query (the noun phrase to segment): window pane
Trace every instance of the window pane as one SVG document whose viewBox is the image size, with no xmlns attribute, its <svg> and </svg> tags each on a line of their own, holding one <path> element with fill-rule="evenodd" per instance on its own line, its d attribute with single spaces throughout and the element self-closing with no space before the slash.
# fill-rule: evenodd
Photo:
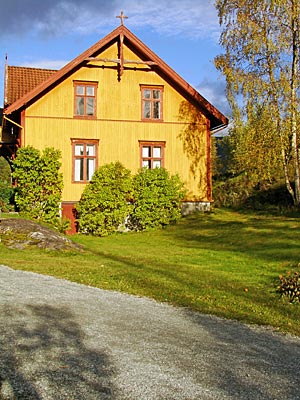
<svg viewBox="0 0 300 400">
<path fill-rule="evenodd" d="M 143 98 L 150 99 L 151 97 L 151 90 L 147 89 L 144 89 L 143 92 Z"/>
<path fill-rule="evenodd" d="M 149 160 L 143 160 L 142 165 L 142 167 L 151 168 L 151 161 Z"/>
<path fill-rule="evenodd" d="M 153 90 L 153 98 L 156 99 L 160 99 L 160 90 Z"/>
<path fill-rule="evenodd" d="M 86 95 L 89 96 L 94 96 L 94 86 L 87 86 L 86 89 Z"/>
<path fill-rule="evenodd" d="M 95 154 L 95 145 L 86 145 L 86 155 L 89 156 L 94 156 Z"/>
<path fill-rule="evenodd" d="M 79 159 L 75 159 L 75 170 L 74 177 L 75 181 L 83 181 L 83 158 L 77 158 Z"/>
<path fill-rule="evenodd" d="M 86 111 L 87 115 L 94 115 L 94 98 L 87 98 L 86 101 L 87 101 L 86 106 Z"/>
<path fill-rule="evenodd" d="M 153 150 L 153 157 L 156 158 L 160 158 L 161 156 L 161 147 L 154 147 Z"/>
<path fill-rule="evenodd" d="M 80 95 L 84 95 L 84 91 L 85 87 L 83 86 L 76 86 L 76 94 Z"/>
<path fill-rule="evenodd" d="M 84 145 L 80 144 L 76 145 L 75 146 L 75 154 L 76 156 L 81 155 L 85 154 L 84 153 Z"/>
<path fill-rule="evenodd" d="M 93 175 L 95 171 L 95 160 L 93 159 L 89 159 L 85 160 L 87 161 L 87 174 L 86 178 L 89 182 L 91 180 Z"/>
<path fill-rule="evenodd" d="M 78 97 L 76 97 L 76 115 L 84 115 L 84 98 Z"/>
<path fill-rule="evenodd" d="M 151 151 L 150 145 L 149 147 L 147 146 L 143 146 L 142 151 L 142 157 L 145 158 L 151 157 L 151 153 L 150 149 Z"/>
<path fill-rule="evenodd" d="M 144 118 L 150 118 L 151 114 L 150 113 L 151 107 L 150 102 L 144 102 Z"/>
<path fill-rule="evenodd" d="M 153 118 L 158 119 L 160 119 L 160 102 L 154 102 L 153 105 Z"/>
<path fill-rule="evenodd" d="M 159 160 L 154 160 L 153 163 L 153 168 L 160 168 L 161 166 L 161 161 Z"/>
</svg>

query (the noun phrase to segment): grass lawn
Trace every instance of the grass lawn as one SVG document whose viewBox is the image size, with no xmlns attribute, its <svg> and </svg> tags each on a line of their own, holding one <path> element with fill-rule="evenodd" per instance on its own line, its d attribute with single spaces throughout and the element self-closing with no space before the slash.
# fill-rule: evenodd
<svg viewBox="0 0 300 400">
<path fill-rule="evenodd" d="M 101 288 L 121 291 L 137 295 L 146 296 L 180 306 L 184 306 L 202 312 L 251 323 L 271 325 L 282 331 L 300 335 L 300 304 L 292 305 L 281 299 L 275 291 L 275 285 L 279 275 L 288 271 L 291 265 L 300 262 L 300 231 L 299 216 L 276 216 L 251 212 L 241 212 L 218 209 L 211 213 L 194 215 L 184 218 L 176 225 L 160 231 L 140 233 L 119 234 L 104 238 L 76 235 L 72 239 L 84 246 L 84 253 L 69 253 L 49 252 L 38 250 L 9 250 L 0 243 L 1 263 L 14 268 L 46 274 Z"/>
</svg>

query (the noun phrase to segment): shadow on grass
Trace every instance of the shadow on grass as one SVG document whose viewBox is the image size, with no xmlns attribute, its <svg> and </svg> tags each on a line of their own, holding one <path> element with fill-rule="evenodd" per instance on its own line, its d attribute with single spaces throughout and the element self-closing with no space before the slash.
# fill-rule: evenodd
<svg viewBox="0 0 300 400">
<path fill-rule="evenodd" d="M 298 219 L 251 214 L 241 215 L 230 211 L 224 215 L 212 214 L 197 214 L 181 221 L 178 225 L 159 232 L 157 242 L 154 242 L 153 253 L 141 251 L 144 245 L 139 249 L 139 237 L 135 242 L 135 254 L 131 251 L 123 250 L 119 244 L 110 250 L 106 243 L 104 251 L 99 238 L 99 246 L 89 247 L 89 251 L 109 265 L 107 272 L 107 280 L 114 283 L 113 289 L 151 297 L 177 305 L 184 306 L 206 313 L 213 313 L 220 316 L 258 324 L 272 324 L 285 331 L 289 330 L 299 334 L 299 329 L 296 322 L 300 309 L 284 305 L 275 292 L 275 288 L 282 264 L 295 262 L 299 256 L 299 240 L 300 228 Z M 106 268 L 99 271 L 100 281 L 105 281 Z M 121 243 L 125 248 L 126 240 L 122 238 Z M 132 240 L 128 239 L 129 250 L 132 245 Z M 166 251 L 164 255 L 164 243 L 166 243 Z M 151 241 L 156 239 L 151 235 Z M 290 330 L 287 324 L 292 324 Z M 97 286 L 97 277 L 94 284 Z"/>
<path fill-rule="evenodd" d="M 83 337 L 79 326 L 75 321 L 69 310 L 45 305 L 30 306 L 28 305 L 21 308 L 7 307 L 1 310 L 1 320 L 6 321 L 0 328 L 1 335 L 0 378 L 0 399 L 29 400 L 39 400 L 44 398 L 80 400 L 85 399 L 101 399 L 109 400 L 114 398 L 111 377 L 113 371 L 108 356 L 104 353 L 88 349 L 84 344 Z"/>
<path fill-rule="evenodd" d="M 174 231 L 174 237 L 179 241 L 180 245 L 189 248 L 210 249 L 214 251 L 228 251 L 247 255 L 250 254 L 266 261 L 272 261 L 293 262 L 298 261 L 299 254 L 300 222 L 300 218 L 276 217 L 269 215 L 257 215 L 253 212 L 245 213 L 234 212 L 230 211 L 227 216 L 224 212 L 220 218 L 218 213 L 204 214 L 197 214 L 188 217 L 179 224 Z M 235 219 L 228 219 L 233 215 Z"/>
</svg>

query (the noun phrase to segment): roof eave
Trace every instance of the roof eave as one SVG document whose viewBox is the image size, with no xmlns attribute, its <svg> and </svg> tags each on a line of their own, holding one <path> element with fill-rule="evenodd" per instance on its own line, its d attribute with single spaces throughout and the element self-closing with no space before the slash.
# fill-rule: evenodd
<svg viewBox="0 0 300 400">
<path fill-rule="evenodd" d="M 168 81 L 174 85 L 198 106 L 210 121 L 211 129 L 220 125 L 228 125 L 228 119 L 208 101 L 202 96 L 159 57 L 129 30 L 125 26 L 121 25 L 70 62 L 47 80 L 3 110 L 8 115 L 14 112 L 25 108 L 30 103 L 47 91 L 52 86 L 81 65 L 88 58 L 94 56 L 98 53 L 108 44 L 116 40 L 120 35 L 124 35 L 124 40 L 128 41 L 136 50 L 140 54 L 147 59 L 156 63 L 155 69 L 166 77 Z"/>
<path fill-rule="evenodd" d="M 190 85 L 167 64 L 138 38 L 130 31 L 127 28 L 123 27 L 126 33 L 125 38 L 131 41 L 133 46 L 137 49 L 139 53 L 142 53 L 145 58 L 154 62 L 167 78 L 169 82 L 171 82 L 182 91 L 186 93 L 190 99 L 194 100 L 193 101 L 209 119 L 211 123 L 211 128 L 216 127 L 220 125 L 228 125 L 228 119 L 206 99 Z"/>
<path fill-rule="evenodd" d="M 54 75 L 19 99 L 4 109 L 4 113 L 8 115 L 12 113 L 21 109 L 25 108 L 27 104 L 46 91 L 50 87 L 60 80 L 65 76 L 75 69 L 84 62 L 86 58 L 90 57 L 102 48 L 111 41 L 115 39 L 118 35 L 119 27 L 113 31 L 108 35 L 96 43 L 77 57 L 71 61 L 59 70 Z"/>
</svg>

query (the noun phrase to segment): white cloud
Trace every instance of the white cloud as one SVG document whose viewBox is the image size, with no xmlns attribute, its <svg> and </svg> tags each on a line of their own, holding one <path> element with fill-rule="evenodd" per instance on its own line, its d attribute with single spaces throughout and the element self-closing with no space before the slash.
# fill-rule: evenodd
<svg viewBox="0 0 300 400">
<path fill-rule="evenodd" d="M 179 0 L 161 0 L 155 3 L 151 0 L 146 0 L 137 4 L 135 0 L 127 0 L 124 4 L 128 6 L 128 12 L 130 16 L 130 24 L 135 27 L 146 26 L 152 27 L 157 32 L 167 35 L 182 35 L 189 38 L 210 37 L 214 38 L 218 36 L 219 28 L 218 23 L 217 12 L 211 0 L 187 0 L 183 1 Z"/>
<path fill-rule="evenodd" d="M 227 116 L 230 116 L 231 111 L 226 95 L 225 87 L 226 89 L 226 84 L 224 79 L 215 80 L 210 80 L 206 78 L 202 80 L 196 88 L 203 97 L 204 97 L 218 109 Z"/>
<path fill-rule="evenodd" d="M 30 67 L 35 68 L 51 69 L 56 70 L 60 69 L 65 65 L 66 65 L 68 61 L 64 60 L 51 60 L 44 59 L 40 60 L 34 60 L 29 62 L 23 63 L 22 62 L 22 66 Z"/>
<path fill-rule="evenodd" d="M 147 27 L 163 35 L 174 36 L 180 36 L 188 38 L 208 38 L 217 39 L 219 32 L 217 13 L 212 0 L 162 0 L 155 2 L 151 0 L 138 1 L 134 0 L 90 0 L 86 3 L 79 0 L 43 0 L 36 8 L 36 0 L 11 0 L 3 11 L 0 35 L 24 35 L 34 32 L 39 35 L 50 36 L 59 36 L 72 33 L 88 34 L 95 33 L 102 33 L 118 25 L 119 21 L 115 17 L 123 9 L 128 18 L 125 23 L 128 27 L 138 28 Z"/>
</svg>

